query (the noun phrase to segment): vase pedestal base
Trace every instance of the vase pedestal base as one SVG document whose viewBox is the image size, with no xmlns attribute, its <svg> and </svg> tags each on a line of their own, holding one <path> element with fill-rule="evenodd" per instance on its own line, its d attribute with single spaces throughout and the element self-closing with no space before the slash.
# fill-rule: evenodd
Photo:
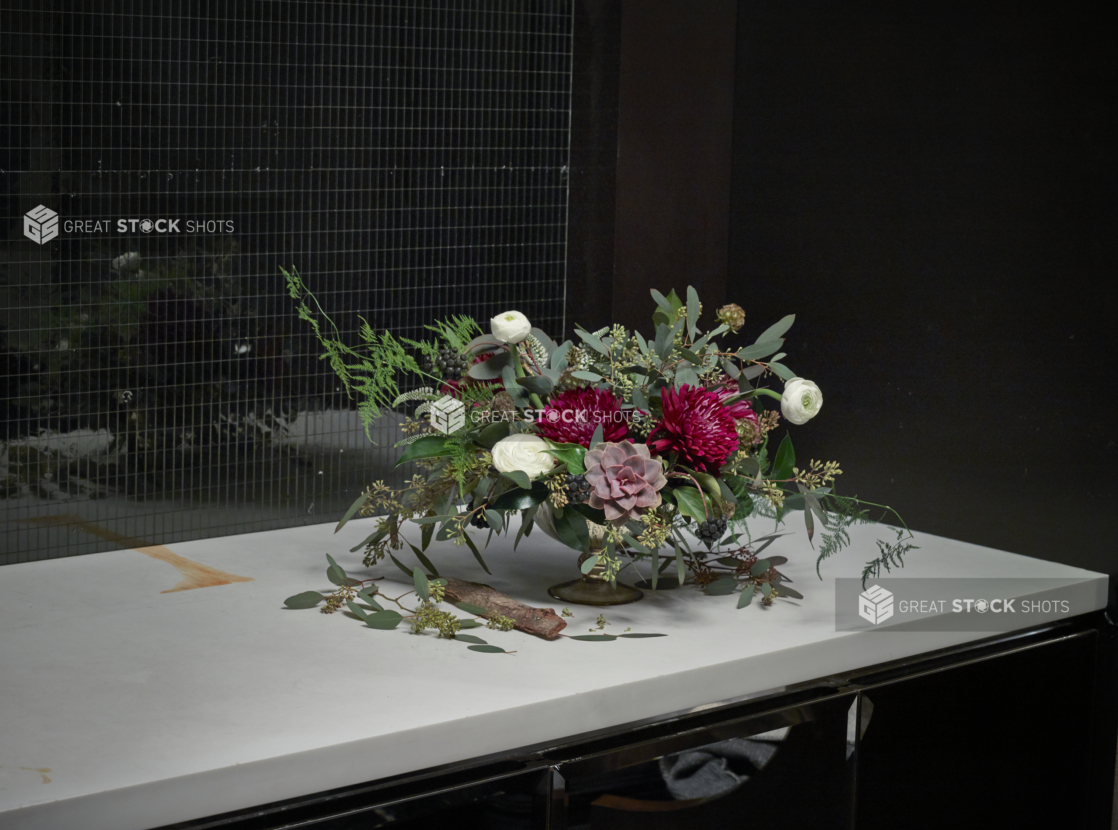
<svg viewBox="0 0 1118 830">
<path fill-rule="evenodd" d="M 549 588 L 548 592 L 551 597 L 569 603 L 594 606 L 611 606 L 631 603 L 643 599 L 643 592 L 638 588 L 619 582 L 614 586 L 607 581 L 590 578 L 581 578 L 558 584 Z"/>
</svg>

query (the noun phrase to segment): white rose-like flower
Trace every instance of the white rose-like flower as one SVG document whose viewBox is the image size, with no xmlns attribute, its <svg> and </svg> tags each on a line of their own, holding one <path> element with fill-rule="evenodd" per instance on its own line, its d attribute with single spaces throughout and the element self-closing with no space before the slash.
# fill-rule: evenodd
<svg viewBox="0 0 1118 830">
<path fill-rule="evenodd" d="M 531 324 L 524 314 L 518 311 L 508 311 L 491 318 L 491 330 L 494 336 L 503 343 L 516 344 L 522 341 L 530 334 Z"/>
<path fill-rule="evenodd" d="M 491 451 L 494 466 L 501 472 L 507 473 L 518 470 L 525 472 L 530 480 L 534 480 L 540 475 L 551 470 L 555 462 L 555 458 L 546 452 L 549 446 L 545 440 L 537 435 L 525 433 L 516 433 L 498 441 Z"/>
<path fill-rule="evenodd" d="M 796 377 L 786 382 L 781 401 L 781 411 L 785 418 L 794 424 L 801 425 L 805 423 L 816 415 L 822 407 L 823 397 L 820 388 L 813 382 Z"/>
</svg>

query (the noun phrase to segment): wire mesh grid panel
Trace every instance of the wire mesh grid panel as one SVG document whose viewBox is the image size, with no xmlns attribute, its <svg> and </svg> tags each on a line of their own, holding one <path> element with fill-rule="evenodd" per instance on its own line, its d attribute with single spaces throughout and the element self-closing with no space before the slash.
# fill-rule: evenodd
<svg viewBox="0 0 1118 830">
<path fill-rule="evenodd" d="M 298 319 L 281 268 L 296 269 L 348 343 L 356 345 L 360 322 L 418 340 L 432 321 L 461 313 L 481 320 L 515 307 L 548 332 L 564 330 L 572 7 L 563 0 L 479 0 L 461 3 L 270 0 L 241 4 L 120 2 L 113 13 L 65 11 L 51 3 L 0 1 L 0 205 L 5 221 L 0 247 L 0 509 L 4 516 L 0 564 L 333 520 L 373 479 L 391 480 L 400 416 L 387 412 L 367 436 L 306 323 Z"/>
</svg>

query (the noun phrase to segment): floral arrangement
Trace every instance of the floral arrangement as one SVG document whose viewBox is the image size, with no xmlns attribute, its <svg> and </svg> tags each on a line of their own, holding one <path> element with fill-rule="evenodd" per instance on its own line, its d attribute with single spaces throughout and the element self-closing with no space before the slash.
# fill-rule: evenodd
<svg viewBox="0 0 1118 830">
<path fill-rule="evenodd" d="M 836 494 L 837 461 L 798 463 L 788 433 L 775 440 L 783 421 L 800 426 L 821 413 L 824 395 L 816 384 L 795 374 L 784 362 L 784 336 L 795 320 L 792 314 L 764 329 L 750 342 L 730 345 L 745 329 L 745 311 L 735 303 L 719 308 L 713 329 L 700 330 L 701 304 L 693 287 L 680 296 L 651 291 L 655 306 L 651 338 L 616 325 L 593 333 L 576 327 L 577 342 L 557 343 L 516 310 L 494 315 L 486 333 L 472 318 L 456 316 L 428 326 L 434 338 L 416 342 L 363 326 L 361 348 L 347 347 L 295 272 L 283 271 L 301 316 L 314 328 L 336 373 L 356 396 L 367 426 L 385 406 L 417 405 L 404 421 L 398 465 L 413 463 L 420 469 L 401 489 L 376 481 L 350 507 L 338 527 L 354 516 L 376 516 L 376 528 L 360 546 L 367 567 L 389 556 L 409 577 L 421 574 L 404 566 L 394 554 L 408 546 L 429 573 L 438 574 L 429 557 L 432 540 L 465 545 L 488 572 L 474 533 L 514 534 L 516 546 L 537 527 L 582 554 L 581 569 L 615 585 L 626 569 L 647 587 L 694 583 L 711 595 L 739 593 L 738 607 L 783 597 L 802 598 L 779 568 L 787 558 L 761 554 L 780 534 L 752 536 L 748 520 L 766 518 L 780 524 L 794 511 L 801 514 L 808 538 L 819 545 L 816 566 L 849 542 L 847 527 L 870 520 L 869 507 L 891 508 Z M 880 556 L 865 565 L 863 581 L 901 564 L 912 547 L 898 529 L 895 543 L 878 542 Z M 409 375 L 424 385 L 402 392 L 397 384 Z M 418 538 L 405 538 L 409 521 Z M 780 392 L 766 386 L 778 380 Z"/>
</svg>

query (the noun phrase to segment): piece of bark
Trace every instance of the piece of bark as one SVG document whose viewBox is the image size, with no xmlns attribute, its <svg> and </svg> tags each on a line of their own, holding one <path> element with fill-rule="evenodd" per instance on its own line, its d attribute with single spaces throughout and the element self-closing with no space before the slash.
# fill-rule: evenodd
<svg viewBox="0 0 1118 830">
<path fill-rule="evenodd" d="M 486 618 L 498 614 L 513 619 L 515 629 L 546 639 L 555 639 L 566 626 L 566 622 L 551 608 L 536 608 L 519 602 L 485 584 L 470 582 L 450 577 L 447 581 L 445 597 L 453 602 L 466 602 L 487 610 Z"/>
</svg>

